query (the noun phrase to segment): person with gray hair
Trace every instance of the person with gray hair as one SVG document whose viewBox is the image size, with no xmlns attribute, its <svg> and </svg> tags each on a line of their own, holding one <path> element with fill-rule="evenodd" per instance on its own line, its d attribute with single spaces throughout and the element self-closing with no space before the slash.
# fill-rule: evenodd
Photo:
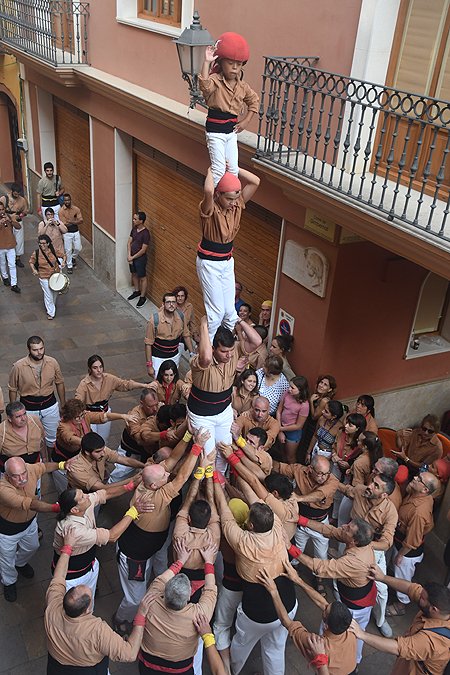
<svg viewBox="0 0 450 675">
<path fill-rule="evenodd" d="M 396 482 L 396 478 L 399 467 L 398 462 L 392 458 L 383 456 L 377 460 L 372 470 L 372 473 L 368 480 L 369 484 L 375 476 L 383 475 L 395 480 L 394 490 L 388 495 L 389 499 L 394 505 L 398 512 L 403 498 L 399 484 Z"/>
<path fill-rule="evenodd" d="M 32 464 L 40 461 L 45 451 L 45 433 L 42 424 L 39 419 L 34 416 L 28 415 L 24 404 L 19 401 L 15 401 L 6 404 L 6 418 L 0 425 L 0 472 L 4 471 L 4 464 L 9 457 L 21 457 L 28 464 Z"/>
<path fill-rule="evenodd" d="M 174 541 L 174 550 L 176 561 L 162 574 L 155 579 L 149 589 L 151 599 L 146 618 L 146 624 L 141 649 L 138 657 L 140 675 L 157 671 L 177 672 L 201 674 L 201 658 L 197 659 L 198 666 L 193 670 L 194 656 L 199 649 L 201 657 L 203 646 L 199 640 L 196 624 L 200 616 L 210 621 L 216 604 L 217 592 L 214 571 L 214 562 L 218 547 L 210 544 L 199 550 L 204 560 L 205 576 L 205 583 L 198 603 L 190 603 L 191 585 L 188 577 L 180 572 L 190 554 L 183 543 Z M 210 645 L 205 640 L 205 647 Z"/>
</svg>

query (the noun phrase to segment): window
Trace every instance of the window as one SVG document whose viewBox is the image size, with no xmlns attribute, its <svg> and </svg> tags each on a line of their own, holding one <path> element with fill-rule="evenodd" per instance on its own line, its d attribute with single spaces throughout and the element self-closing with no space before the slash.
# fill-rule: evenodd
<svg viewBox="0 0 450 675">
<path fill-rule="evenodd" d="M 430 272 L 424 281 L 420 291 L 410 342 L 407 349 L 406 358 L 413 358 L 446 351 L 450 351 L 450 283 L 445 279 L 435 274 Z"/>
<path fill-rule="evenodd" d="M 139 0 L 138 16 L 145 19 L 149 19 L 166 23 L 180 27 L 181 25 L 181 0 Z"/>
</svg>

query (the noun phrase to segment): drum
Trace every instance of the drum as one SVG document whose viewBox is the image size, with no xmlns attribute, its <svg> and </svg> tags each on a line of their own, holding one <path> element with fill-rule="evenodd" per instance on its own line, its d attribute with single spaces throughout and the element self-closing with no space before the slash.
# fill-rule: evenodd
<svg viewBox="0 0 450 675">
<path fill-rule="evenodd" d="M 68 276 L 61 272 L 55 272 L 50 276 L 49 281 L 49 286 L 52 291 L 57 292 L 61 294 L 67 293 L 70 285 L 70 280 Z"/>
</svg>

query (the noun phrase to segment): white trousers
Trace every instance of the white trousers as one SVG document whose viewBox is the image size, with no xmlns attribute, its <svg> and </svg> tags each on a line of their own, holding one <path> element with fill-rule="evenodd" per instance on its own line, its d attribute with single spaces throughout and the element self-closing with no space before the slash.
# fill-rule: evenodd
<svg viewBox="0 0 450 675">
<path fill-rule="evenodd" d="M 169 358 L 174 361 L 177 366 L 178 367 L 179 367 L 180 357 L 180 352 L 178 352 L 175 356 L 171 357 L 164 358 L 160 358 L 155 356 L 152 356 L 152 362 L 154 370 L 154 377 L 156 378 L 158 374 L 161 364 Z"/>
<path fill-rule="evenodd" d="M 233 624 L 237 609 L 242 599 L 242 591 L 232 591 L 222 586 L 221 585 L 215 610 L 215 617 L 213 630 L 216 640 L 216 648 L 221 651 L 230 647 L 231 641 L 231 628 Z"/>
<path fill-rule="evenodd" d="M 64 244 L 64 249 L 66 254 L 67 262 L 67 266 L 70 270 L 73 266 L 73 258 L 76 258 L 82 249 L 81 239 L 80 232 L 78 231 L 76 232 L 68 232 L 63 234 Z"/>
<path fill-rule="evenodd" d="M 365 629 L 369 622 L 372 609 L 372 607 L 366 607 L 357 610 L 349 609 L 352 615 L 353 619 L 358 623 L 362 630 L 366 630 Z M 363 641 L 358 639 L 357 642 L 357 665 L 361 662 L 362 657 Z"/>
<path fill-rule="evenodd" d="M 388 588 L 386 584 L 376 581 L 377 595 L 376 605 L 373 608 L 373 615 L 377 626 L 380 627 L 385 621 L 385 615 L 388 598 Z M 385 575 L 387 570 L 385 552 L 374 550 L 375 562 L 380 568 Z"/>
<path fill-rule="evenodd" d="M 115 467 L 111 473 L 108 480 L 108 484 L 119 482 L 132 475 L 136 472 L 135 468 L 119 464 L 115 464 Z M 117 450 L 118 454 L 126 458 L 126 453 L 120 445 Z M 136 454 L 135 459 L 141 459 Z"/>
<path fill-rule="evenodd" d="M 222 325 L 233 331 L 238 318 L 234 304 L 235 290 L 234 259 L 220 261 L 220 262 L 201 259 L 197 255 L 196 265 L 197 273 L 203 293 L 203 297 L 208 323 L 208 330 L 211 343 L 218 328 Z"/>
<path fill-rule="evenodd" d="M 11 286 L 17 285 L 16 253 L 15 248 L 9 249 L 0 249 L 0 269 L 1 275 L 3 279 L 7 279 L 9 270 L 9 274 Z"/>
<path fill-rule="evenodd" d="M 244 666 L 254 646 L 260 641 L 264 675 L 285 675 L 285 648 L 288 632 L 278 619 L 269 623 L 257 623 L 247 617 L 242 608 L 242 603 L 237 607 L 236 632 L 232 640 L 230 654 L 233 675 L 238 675 Z M 297 601 L 292 611 L 288 614 L 290 619 L 294 619 L 297 609 Z"/>
<path fill-rule="evenodd" d="M 119 577 L 124 597 L 116 613 L 116 618 L 118 622 L 128 621 L 132 622 L 136 614 L 139 605 L 147 590 L 150 579 L 152 567 L 153 557 L 147 560 L 145 566 L 144 581 L 135 581 L 128 579 L 128 569 L 127 558 L 123 553 L 119 551 L 118 569 L 119 573 Z"/>
<path fill-rule="evenodd" d="M 66 592 L 71 588 L 81 585 L 85 585 L 89 587 L 92 593 L 92 612 L 94 609 L 94 605 L 95 595 L 99 573 L 99 561 L 95 559 L 91 570 L 82 576 L 75 579 L 67 580 L 66 578 Z"/>
<path fill-rule="evenodd" d="M 15 250 L 17 257 L 24 254 L 24 223 L 22 220 L 21 227 L 19 230 L 13 228 L 13 233 L 15 237 L 16 241 L 16 245 Z"/>
<path fill-rule="evenodd" d="M 46 311 L 49 316 L 54 317 L 56 312 L 56 300 L 58 293 L 50 289 L 48 279 L 43 279 L 39 278 L 39 282 L 41 286 L 43 293 L 44 299 L 44 303 Z"/>
<path fill-rule="evenodd" d="M 420 563 L 423 559 L 423 553 L 419 557 L 404 557 L 400 565 L 394 564 L 394 574 L 395 578 L 403 579 L 411 582 L 415 572 L 416 565 Z M 408 595 L 397 591 L 397 597 L 399 601 L 404 604 L 409 604 L 411 601 Z"/>
<path fill-rule="evenodd" d="M 157 577 L 168 569 L 168 549 L 172 542 L 172 538 L 175 525 L 175 518 L 170 524 L 167 537 L 165 542 L 161 549 L 153 556 L 153 572 L 155 577 Z"/>
<path fill-rule="evenodd" d="M 211 435 L 205 445 L 205 451 L 207 455 L 214 450 L 217 443 L 221 441 L 231 445 L 232 439 L 230 428 L 233 422 L 233 410 L 230 404 L 223 412 L 212 416 L 202 416 L 194 414 L 188 408 L 188 417 L 192 425 L 195 429 L 204 428 L 208 429 Z M 227 470 L 228 464 L 220 453 L 217 453 L 215 465 L 217 470 L 223 473 Z"/>
<path fill-rule="evenodd" d="M 34 518 L 32 522 L 24 531 L 13 535 L 0 534 L 0 570 L 1 582 L 6 586 L 13 584 L 17 581 L 18 573 L 14 566 L 22 567 L 26 565 L 30 560 L 39 547 L 37 518 Z"/>
<path fill-rule="evenodd" d="M 203 653 L 204 649 L 203 646 L 203 642 L 201 638 L 199 638 L 198 643 L 198 648 L 193 660 L 193 665 L 194 675 L 202 675 L 203 671 L 202 667 L 203 657 Z"/>
<path fill-rule="evenodd" d="M 206 142 L 209 154 L 214 183 L 215 188 L 227 170 L 231 173 L 238 175 L 239 171 L 238 162 L 238 152 L 237 133 L 233 131 L 227 134 L 212 132 L 206 132 Z M 228 170 L 226 165 L 228 162 Z"/>
<path fill-rule="evenodd" d="M 47 447 L 52 447 L 56 440 L 56 431 L 60 421 L 59 404 L 56 403 L 51 406 L 42 410 L 34 411 L 27 410 L 27 415 L 34 415 L 38 416 L 44 428 Z"/>
<path fill-rule="evenodd" d="M 111 429 L 111 422 L 107 420 L 107 422 L 99 424 L 91 424 L 91 430 L 96 433 L 97 433 L 102 437 L 105 442 L 105 445 L 108 445 L 108 441 Z M 110 406 L 106 412 L 111 412 Z"/>
<path fill-rule="evenodd" d="M 303 552 L 309 539 L 313 539 L 314 557 L 324 560 L 328 559 L 328 553 L 329 539 L 320 533 L 313 530 L 307 527 L 297 527 L 295 538 L 296 544 Z M 328 524 L 328 517 L 322 522 L 324 524 Z"/>
</svg>

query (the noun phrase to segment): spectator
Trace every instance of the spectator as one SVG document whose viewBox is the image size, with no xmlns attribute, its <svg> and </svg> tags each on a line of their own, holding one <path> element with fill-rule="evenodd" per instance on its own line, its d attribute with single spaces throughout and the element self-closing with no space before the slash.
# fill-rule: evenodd
<svg viewBox="0 0 450 675">
<path fill-rule="evenodd" d="M 148 229 L 145 225 L 147 216 L 144 211 L 139 211 L 133 215 L 133 224 L 127 244 L 127 258 L 131 275 L 132 284 L 135 289 L 127 299 L 132 300 L 139 296 L 137 307 L 143 306 L 146 302 L 147 282 L 146 270 L 147 262 L 147 252 L 150 240 L 150 234 Z"/>
</svg>

